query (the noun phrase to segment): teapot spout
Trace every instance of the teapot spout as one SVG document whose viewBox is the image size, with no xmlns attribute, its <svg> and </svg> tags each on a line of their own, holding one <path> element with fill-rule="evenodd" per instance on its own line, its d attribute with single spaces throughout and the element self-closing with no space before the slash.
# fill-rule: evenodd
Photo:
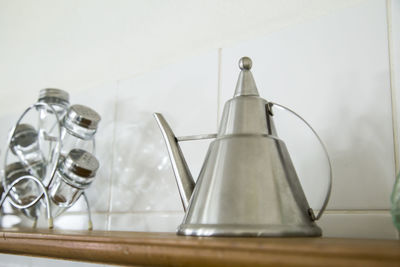
<svg viewBox="0 0 400 267">
<path fill-rule="evenodd" d="M 182 202 L 184 210 L 186 211 L 192 194 L 195 186 L 195 183 L 193 179 L 184 157 L 181 150 L 176 137 L 168 124 L 162 114 L 158 113 L 153 113 L 155 118 L 159 127 L 160 127 L 164 140 L 166 144 L 171 163 L 175 176 L 176 181 Z"/>
</svg>

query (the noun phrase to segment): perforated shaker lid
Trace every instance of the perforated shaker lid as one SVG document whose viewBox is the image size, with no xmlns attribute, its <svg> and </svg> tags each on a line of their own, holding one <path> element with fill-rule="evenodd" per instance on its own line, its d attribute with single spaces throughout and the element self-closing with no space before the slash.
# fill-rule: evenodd
<svg viewBox="0 0 400 267">
<path fill-rule="evenodd" d="M 74 105 L 69 108 L 67 113 L 64 118 L 65 122 L 65 126 L 68 127 L 73 124 L 78 125 L 85 128 L 93 130 L 96 130 L 101 119 L 100 115 L 97 112 L 90 108 L 86 106 L 82 105 Z"/>
<path fill-rule="evenodd" d="M 95 176 L 97 171 L 99 167 L 99 163 L 95 156 L 88 152 L 84 150 L 80 149 L 72 149 L 62 163 L 62 168 L 63 172 L 70 176 L 69 173 L 76 175 L 83 178 L 91 178 Z"/>
</svg>

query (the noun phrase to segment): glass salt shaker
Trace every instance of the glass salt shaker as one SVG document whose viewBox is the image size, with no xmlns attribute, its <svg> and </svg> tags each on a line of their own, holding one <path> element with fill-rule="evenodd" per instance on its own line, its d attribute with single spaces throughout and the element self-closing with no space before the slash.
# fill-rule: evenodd
<svg viewBox="0 0 400 267">
<path fill-rule="evenodd" d="M 72 149 L 66 157 L 61 159 L 54 177 L 49 187 L 49 195 L 52 205 L 52 213 L 54 217 L 59 215 L 68 208 L 72 206 L 79 198 L 85 189 L 88 188 L 94 179 L 99 166 L 98 160 L 90 153 L 81 149 Z"/>
<path fill-rule="evenodd" d="M 63 120 L 61 132 L 62 147 L 61 154 L 65 156 L 73 149 L 78 148 L 82 149 L 91 153 L 95 155 L 95 145 L 94 136 L 97 130 L 99 123 L 101 119 L 100 115 L 95 111 L 87 106 L 79 105 L 72 105 L 68 110 Z"/>
<path fill-rule="evenodd" d="M 13 201 L 17 204 L 23 206 L 29 204 L 42 194 L 40 187 L 33 180 L 27 179 L 19 182 L 12 188 L 9 194 Z M 21 177 L 25 176 L 30 175 L 21 162 L 16 162 L 10 164 L 6 166 L 5 170 L 6 184 L 7 189 L 7 185 L 11 185 L 14 181 Z M 28 217 L 33 218 L 37 218 L 40 214 L 40 204 L 37 203 L 29 207 L 21 210 Z"/>
<path fill-rule="evenodd" d="M 60 89 L 52 88 L 47 88 L 40 90 L 38 102 L 43 103 L 45 103 L 51 106 L 56 112 L 60 120 L 62 119 L 66 112 L 69 106 L 69 96 L 68 92 L 65 91 Z M 47 116 L 48 118 L 48 112 L 50 112 L 43 109 L 40 114 L 40 118 L 42 122 L 46 121 Z"/>
<path fill-rule="evenodd" d="M 40 136 L 43 136 L 45 141 L 48 141 L 48 154 L 50 155 L 49 160 L 51 162 L 54 155 L 51 152 L 56 144 L 54 141 L 54 136 L 56 136 L 58 132 L 60 126 L 70 104 L 69 101 L 69 96 L 68 92 L 60 89 L 52 88 L 47 88 L 40 90 L 38 101 L 38 103 L 42 103 L 46 104 L 52 108 L 52 109 L 46 106 L 38 106 L 39 116 L 39 130 Z M 56 117 L 53 111 L 55 111 Z M 42 141 L 43 139 L 39 139 Z"/>
<path fill-rule="evenodd" d="M 46 162 L 41 150 L 38 138 L 38 133 L 35 128 L 31 125 L 27 124 L 19 124 L 15 129 L 14 133 L 12 137 L 9 145 L 10 149 L 14 155 L 16 155 L 19 159 L 31 173 L 31 174 L 41 180 L 45 176 L 46 170 Z"/>
</svg>

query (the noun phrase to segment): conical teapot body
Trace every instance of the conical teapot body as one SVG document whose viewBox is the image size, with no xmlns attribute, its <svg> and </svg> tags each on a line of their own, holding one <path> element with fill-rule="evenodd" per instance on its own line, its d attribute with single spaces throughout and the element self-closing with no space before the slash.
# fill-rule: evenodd
<svg viewBox="0 0 400 267">
<path fill-rule="evenodd" d="M 272 108 L 271 103 L 260 97 L 250 69 L 252 64 L 250 58 L 242 58 L 239 63 L 241 70 L 233 98 L 226 102 L 217 135 L 206 135 L 216 137 L 211 143 L 198 179 L 195 185 L 177 142 L 204 138 L 197 136 L 176 138 L 172 131 L 161 114 L 156 113 L 155 117 L 163 134 L 171 160 L 182 202 L 186 212 L 183 222 L 178 228 L 178 234 L 201 236 L 321 236 L 321 230 L 314 222 L 322 213 L 329 199 L 329 190 L 322 208 L 316 217 L 308 204 L 285 144 L 278 136 L 274 125 Z"/>
<path fill-rule="evenodd" d="M 178 234 L 204 236 L 321 236 L 321 230 L 312 220 L 309 213 L 309 207 L 300 184 L 285 144 L 276 135 L 274 124 L 266 101 L 258 96 L 254 95 L 239 95 L 228 101 L 225 106 L 217 138 L 211 143 L 183 222 L 178 229 Z"/>
</svg>

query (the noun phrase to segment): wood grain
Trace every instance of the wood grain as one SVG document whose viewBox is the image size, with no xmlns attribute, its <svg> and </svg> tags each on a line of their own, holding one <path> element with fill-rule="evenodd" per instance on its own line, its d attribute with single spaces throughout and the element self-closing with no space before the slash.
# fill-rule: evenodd
<svg viewBox="0 0 400 267">
<path fill-rule="evenodd" d="M 131 265 L 170 266 L 400 266 L 400 242 L 391 240 L 366 240 L 322 238 L 203 238 L 178 236 L 172 233 L 113 232 L 97 231 L 90 232 L 84 231 L 34 230 L 8 230 L 1 229 L 0 252 L 24 255 L 48 257 L 110 264 Z"/>
</svg>

